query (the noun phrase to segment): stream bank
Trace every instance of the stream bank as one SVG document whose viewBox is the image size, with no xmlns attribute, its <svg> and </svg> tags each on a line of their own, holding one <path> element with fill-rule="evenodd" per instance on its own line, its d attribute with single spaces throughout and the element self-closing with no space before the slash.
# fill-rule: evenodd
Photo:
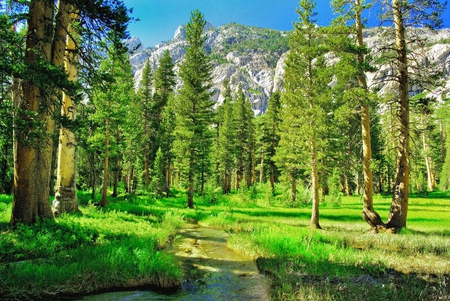
<svg viewBox="0 0 450 301">
<path fill-rule="evenodd" d="M 97 295 L 86 296 L 82 300 L 98 301 L 105 300 L 209 300 L 217 301 L 224 300 L 269 300 L 269 279 L 259 273 L 255 263 L 252 259 L 228 248 L 225 242 L 229 236 L 225 231 L 197 225 L 199 224 L 188 223 L 180 230 L 179 234 L 170 246 L 164 251 L 175 256 L 183 267 L 185 277 L 179 290 L 172 294 L 161 294 L 151 291 L 136 291 L 104 293 Z"/>
</svg>

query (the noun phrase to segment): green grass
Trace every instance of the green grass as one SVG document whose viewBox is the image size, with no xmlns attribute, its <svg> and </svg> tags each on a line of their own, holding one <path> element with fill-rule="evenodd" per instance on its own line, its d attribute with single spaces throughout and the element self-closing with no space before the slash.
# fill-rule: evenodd
<svg viewBox="0 0 450 301">
<path fill-rule="evenodd" d="M 30 227 L 20 226 L 13 232 L 6 227 L 11 210 L 10 199 L 0 209 L 0 214 L 2 227 L 0 237 L 0 295 L 5 298 L 16 299 L 57 298 L 62 295 L 76 295 L 114 289 L 127 289 L 135 287 L 150 287 L 169 288 L 179 286 L 182 278 L 181 268 L 174 258 L 160 251 L 169 242 L 183 222 L 183 216 L 176 209 L 153 213 L 148 211 L 138 215 L 115 209 L 121 202 L 111 201 L 105 212 L 92 205 L 80 207 L 82 214 L 66 214 L 55 220 L 39 223 Z M 121 203 L 129 205 L 124 199 Z"/>
<path fill-rule="evenodd" d="M 275 300 L 446 300 L 450 294 L 448 285 L 450 269 L 450 196 L 445 192 L 410 196 L 407 228 L 395 235 L 386 233 L 372 234 L 361 216 L 362 200 L 360 196 L 342 197 L 339 203 L 332 203 L 325 199 L 320 208 L 320 223 L 324 230 L 310 230 L 309 223 L 311 211 L 310 204 L 289 202 L 284 187 L 278 186 L 273 196 L 267 185 L 258 185 L 251 189 L 244 188 L 225 196 L 212 189 L 203 196 L 195 198 L 196 210 L 186 209 L 186 194 L 175 191 L 172 198 L 156 199 L 143 195 L 124 195 L 110 200 L 104 212 L 91 204 L 88 194 L 79 192 L 82 215 L 63 215 L 54 222 L 41 223 L 31 227 L 20 227 L 14 231 L 7 230 L 11 211 L 11 197 L 0 195 L 0 294 L 18 299 L 59 296 L 58 294 L 81 294 L 104 290 L 146 286 L 170 287 L 179 284 L 183 276 L 180 268 L 173 258 L 162 251 L 186 219 L 198 220 L 200 224 L 221 228 L 230 233 L 229 247 L 252 256 L 262 272 L 270 276 L 273 281 L 271 296 Z M 375 208 L 385 221 L 390 208 L 390 196 L 377 195 L 374 199 Z"/>
<path fill-rule="evenodd" d="M 450 198 L 442 193 L 424 196 L 411 196 L 408 214 L 408 226 L 398 235 L 383 233 L 375 235 L 370 232 L 368 226 L 361 218 L 362 201 L 360 196 L 343 197 L 340 206 L 320 205 L 320 222 L 324 230 L 309 230 L 310 205 L 299 205 L 289 209 L 283 201 L 282 194 L 270 198 L 261 206 L 266 187 L 261 186 L 255 191 L 249 192 L 244 196 L 240 193 L 233 194 L 227 200 L 212 207 L 205 205 L 203 209 L 212 212 L 202 222 L 208 225 L 223 228 L 233 234 L 228 243 L 231 248 L 244 252 L 256 259 L 260 270 L 270 275 L 275 283 L 272 297 L 276 300 L 422 300 L 436 300 L 449 297 L 450 290 L 447 286 L 450 273 L 450 216 L 449 212 Z M 390 198 L 386 196 L 376 196 L 374 200 L 375 208 L 386 221 L 390 206 Z"/>
</svg>

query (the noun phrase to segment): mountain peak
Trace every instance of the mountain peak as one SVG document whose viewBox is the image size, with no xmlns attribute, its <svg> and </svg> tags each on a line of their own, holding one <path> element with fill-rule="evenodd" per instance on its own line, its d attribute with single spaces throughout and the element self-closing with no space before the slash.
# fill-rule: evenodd
<svg viewBox="0 0 450 301">
<path fill-rule="evenodd" d="M 186 25 L 182 25 L 178 26 L 174 34 L 173 41 L 175 42 L 184 41 L 186 38 L 186 33 L 185 29 Z M 204 29 L 204 33 L 205 32 L 211 29 L 215 28 L 213 24 L 207 21 L 206 22 Z"/>
</svg>

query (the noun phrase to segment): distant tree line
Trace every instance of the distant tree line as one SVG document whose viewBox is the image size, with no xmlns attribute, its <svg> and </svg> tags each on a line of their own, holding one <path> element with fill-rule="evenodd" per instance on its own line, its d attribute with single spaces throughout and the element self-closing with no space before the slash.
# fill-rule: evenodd
<svg viewBox="0 0 450 301">
<path fill-rule="evenodd" d="M 268 29 L 264 37 L 242 43 L 227 43 L 228 51 L 259 49 L 283 52 L 290 49 L 286 62 L 283 89 L 272 94 L 266 114 L 255 117 L 250 102 L 241 86 L 233 92 L 227 79 L 223 84 L 223 104 L 213 109 L 211 56 L 205 51 L 204 16 L 196 9 L 186 27 L 187 52 L 177 75 L 169 51 L 163 54 L 155 71 L 147 60 L 138 86 L 134 81 L 128 50 L 121 45 L 126 36 L 127 10 L 120 1 L 64 1 L 54 2 L 34 0 L 25 5 L 12 1 L 8 12 L 0 17 L 1 34 L 0 171 L 0 193 L 15 193 L 11 224 L 30 223 L 65 212 L 77 210 L 76 189 L 90 190 L 94 200 L 98 188 L 102 196 L 98 204 L 105 207 L 108 196 L 116 197 L 121 186 L 128 194 L 148 193 L 156 197 L 169 197 L 173 188 L 186 190 L 186 207 L 195 208 L 195 196 L 213 191 L 228 194 L 241 189 L 253 189 L 257 183 L 268 183 L 273 194 L 277 194 L 276 183 L 289 188 L 286 193 L 286 205 L 301 203 L 312 204 L 311 227 L 320 228 L 319 203 L 328 200 L 338 203 L 340 194 L 363 194 L 363 217 L 374 231 L 385 229 L 395 232 L 406 226 L 409 193 L 450 188 L 448 138 L 450 127 L 445 100 L 436 100 L 423 93 L 412 96 L 410 87 L 419 83 L 422 90 L 438 86 L 443 75 L 432 66 L 416 65 L 421 59 L 415 50 L 427 45 L 410 26 L 419 21 L 431 30 L 439 27 L 443 6 L 437 1 L 416 1 L 410 4 L 394 0 L 387 8 L 386 21 L 390 26 L 383 28 L 385 45 L 376 53 L 367 48 L 363 36 L 362 13 L 368 6 L 360 1 L 332 1 L 337 17 L 329 27 L 317 27 L 314 0 L 301 0 L 297 11 L 299 18 L 290 37 L 282 38 Z M 391 92 L 381 97 L 366 83 L 366 73 L 375 71 L 378 64 L 390 64 Z M 392 193 L 392 206 L 386 222 L 376 213 L 372 193 Z M 48 13 L 48 28 L 38 23 L 43 12 Z M 175 90 L 176 76 L 182 80 L 181 89 Z M 45 39 L 45 31 L 52 27 L 51 39 Z M 418 10 L 431 12 L 416 19 Z M 20 19 L 24 13 L 28 21 Z M 409 45 L 420 40 L 414 47 Z"/>
</svg>

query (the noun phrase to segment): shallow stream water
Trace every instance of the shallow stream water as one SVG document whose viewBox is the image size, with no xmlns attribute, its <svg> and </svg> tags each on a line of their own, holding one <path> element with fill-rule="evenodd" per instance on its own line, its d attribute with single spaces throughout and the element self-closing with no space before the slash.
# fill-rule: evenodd
<svg viewBox="0 0 450 301">
<path fill-rule="evenodd" d="M 86 296 L 82 300 L 96 301 L 105 300 L 209 300 L 214 301 L 227 300 L 269 300 L 268 293 L 269 284 L 268 279 L 258 272 L 256 265 L 253 260 L 228 248 L 225 241 L 229 236 L 225 231 L 199 226 L 195 224 L 188 224 L 182 230 L 171 246 L 165 251 L 172 254 L 178 258 L 184 269 L 186 278 L 178 291 L 172 294 L 161 294 L 150 291 L 133 291 L 105 293 L 97 295 Z"/>
</svg>

